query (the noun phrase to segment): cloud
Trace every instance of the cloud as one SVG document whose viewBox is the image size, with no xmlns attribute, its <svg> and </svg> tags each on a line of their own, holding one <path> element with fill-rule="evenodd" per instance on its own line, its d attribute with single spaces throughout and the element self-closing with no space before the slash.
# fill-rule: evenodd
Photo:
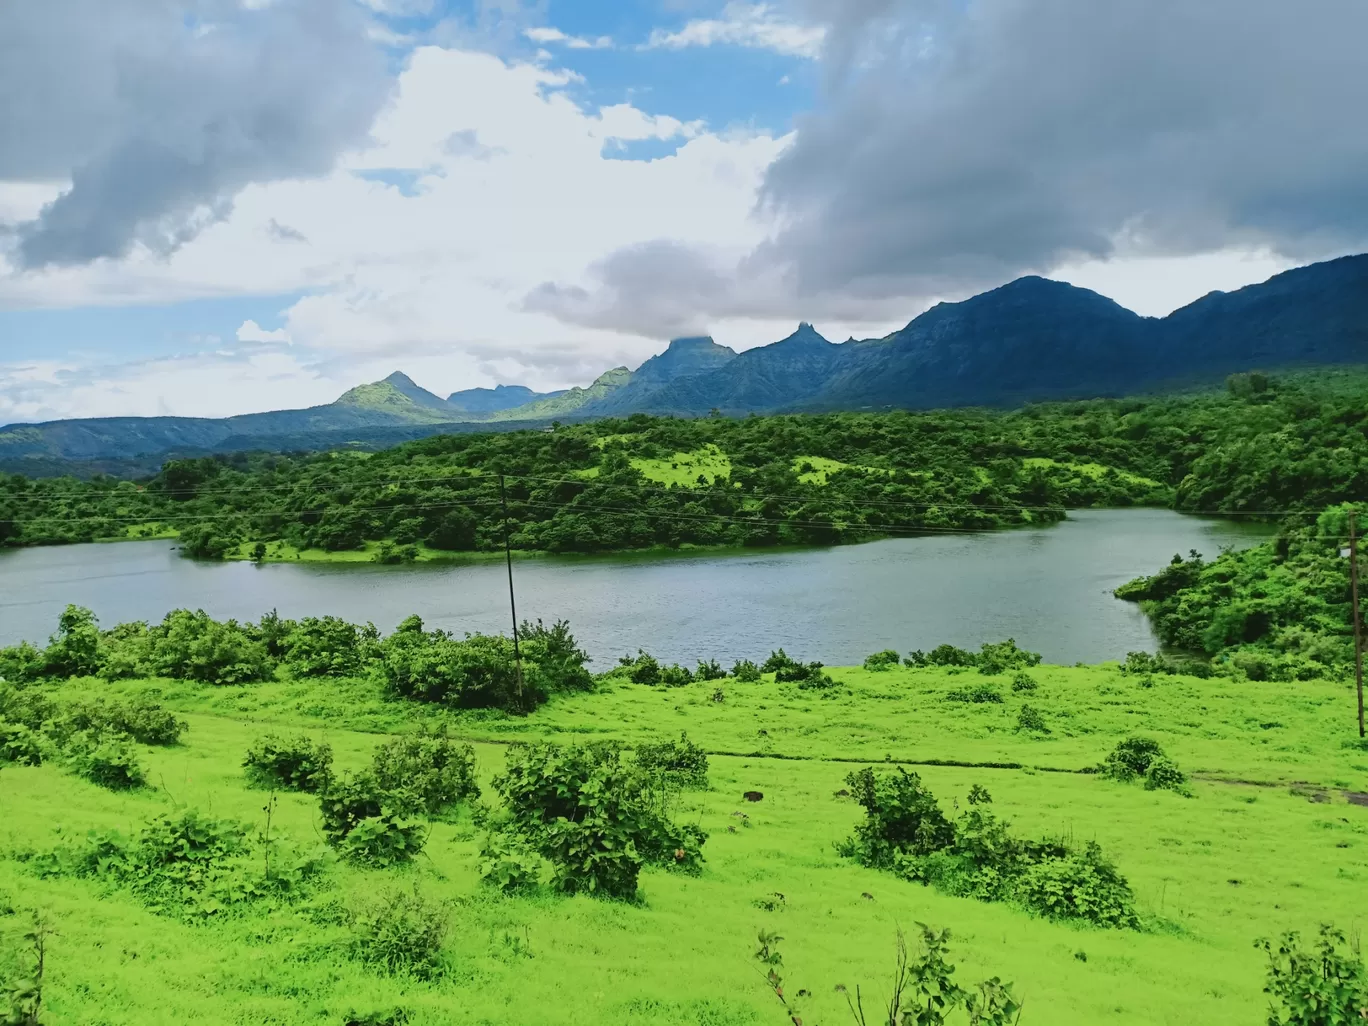
<svg viewBox="0 0 1368 1026">
<path fill-rule="evenodd" d="M 0 4 L 0 182 L 63 180 L 69 185 L 34 217 L 13 226 L 13 259 L 21 269 L 76 264 L 125 255 L 136 246 L 164 255 L 229 216 L 234 198 L 247 184 L 325 174 L 341 152 L 361 142 L 392 85 L 382 54 L 366 35 L 370 19 L 360 7 L 342 0 L 286 0 L 248 5 L 232 0 L 108 4 L 105 0 L 48 0 L 42 3 Z"/>
<path fill-rule="evenodd" d="M 690 20 L 680 29 L 674 31 L 655 29 L 642 48 L 649 49 L 678 49 L 727 45 L 766 50 L 793 57 L 814 58 L 820 53 L 825 33 L 822 26 L 795 22 L 783 17 L 771 4 L 759 3 L 730 2 L 724 9 L 720 17 Z"/>
<path fill-rule="evenodd" d="M 267 230 L 271 237 L 277 241 L 288 242 L 307 243 L 307 238 L 296 229 L 278 222 L 275 218 L 271 218 L 268 223 Z"/>
<path fill-rule="evenodd" d="M 289 332 L 284 329 L 264 330 L 254 320 L 248 319 L 237 329 L 236 337 L 239 342 L 252 343 L 288 344 L 292 341 Z"/>
<path fill-rule="evenodd" d="M 1368 70 L 1359 41 L 1368 37 L 1368 6 L 1357 0 L 1290 6 L 1280 0 L 1125 0 L 1080 4 L 1032 0 L 971 0 L 966 4 L 919 0 L 808 0 L 807 13 L 826 20 L 830 85 L 819 109 L 801 120 L 794 144 L 767 172 L 762 202 L 784 229 L 755 255 L 758 263 L 786 266 L 799 293 L 834 291 L 872 297 L 960 292 L 1068 263 L 1124 257 L 1169 257 L 1239 247 L 1305 260 L 1368 245 L 1368 133 L 1360 116 L 1368 101 Z"/>
<path fill-rule="evenodd" d="M 540 45 L 560 44 L 570 49 L 607 49 L 613 47 L 613 39 L 608 35 L 591 38 L 569 35 L 554 27 L 543 26 L 526 28 L 523 33 L 526 38 Z"/>
</svg>

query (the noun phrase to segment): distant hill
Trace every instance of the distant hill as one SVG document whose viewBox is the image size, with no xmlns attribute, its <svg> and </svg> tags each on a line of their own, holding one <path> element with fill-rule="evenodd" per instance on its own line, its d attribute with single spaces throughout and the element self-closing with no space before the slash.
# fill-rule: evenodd
<svg viewBox="0 0 1368 1026">
<path fill-rule="evenodd" d="M 457 392 L 443 400 L 400 373 L 350 390 L 333 403 L 304 409 L 212 419 L 173 417 L 80 419 L 0 428 L 0 466 L 59 466 L 67 460 L 147 460 L 168 454 L 377 444 L 444 431 L 503 430 L 522 425 L 644 412 L 699 417 L 715 409 L 727 413 L 1002 405 L 1034 400 L 1123 395 L 1176 383 L 1197 384 L 1243 370 L 1368 363 L 1368 254 L 1301 267 L 1231 293 L 1213 293 L 1163 318 L 1143 318 L 1092 291 L 1032 276 L 957 303 L 941 303 L 885 338 L 832 344 L 807 323 L 781 341 L 738 354 L 706 337 L 679 339 L 635 370 L 612 368 L 586 387 L 541 394 L 518 384 Z"/>
</svg>

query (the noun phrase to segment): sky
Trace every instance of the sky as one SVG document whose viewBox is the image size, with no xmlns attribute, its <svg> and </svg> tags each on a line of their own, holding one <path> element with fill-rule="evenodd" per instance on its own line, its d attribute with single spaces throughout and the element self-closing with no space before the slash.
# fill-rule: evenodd
<svg viewBox="0 0 1368 1026">
<path fill-rule="evenodd" d="M 401 370 L 437 393 L 512 382 L 543 390 L 584 383 L 616 364 L 634 367 L 680 335 L 708 334 L 737 350 L 776 341 L 807 320 L 834 341 L 885 335 L 938 301 L 954 301 L 1031 273 L 1098 290 L 1142 314 L 1161 316 L 1215 289 L 1233 290 L 1299 264 L 1368 249 L 1367 3 L 1355 0 L 839 0 L 229 0 L 48 0 L 0 6 L 0 423 L 117 415 L 217 416 L 330 402 L 350 386 Z"/>
</svg>

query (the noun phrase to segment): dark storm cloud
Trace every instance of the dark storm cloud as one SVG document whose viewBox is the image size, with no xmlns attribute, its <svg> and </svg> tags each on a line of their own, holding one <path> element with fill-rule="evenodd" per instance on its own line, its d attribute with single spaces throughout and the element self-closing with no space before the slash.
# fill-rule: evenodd
<svg viewBox="0 0 1368 1026">
<path fill-rule="evenodd" d="M 686 320 L 676 309 L 684 297 L 700 302 L 693 318 L 769 312 L 856 319 L 890 303 L 960 295 L 1074 260 L 1128 254 L 1183 255 L 1236 246 L 1266 247 L 1290 259 L 1312 259 L 1368 247 L 1368 2 L 1361 0 L 800 0 L 790 0 L 795 14 L 825 26 L 823 93 L 815 110 L 799 119 L 794 144 L 769 168 L 760 205 L 780 226 L 773 238 L 734 268 L 720 269 L 680 246 L 614 254 L 593 270 L 598 285 L 589 291 L 546 285 L 529 301 L 572 322 L 661 335 Z"/>
<path fill-rule="evenodd" d="M 1368 64 L 1361 45 L 1368 36 L 1368 5 L 1359 0 L 1104 0 L 973 0 L 960 4 L 890 0 L 807 0 L 809 10 L 829 25 L 830 92 L 819 109 L 801 121 L 795 144 L 768 171 L 762 199 L 788 226 L 756 258 L 791 267 L 797 289 L 922 294 L 995 283 L 1077 257 L 1107 257 L 1122 240 L 1144 252 L 1179 255 L 1239 244 L 1263 245 L 1298 259 L 1368 244 Z"/>
<path fill-rule="evenodd" d="M 70 180 L 71 185 L 34 220 L 14 227 L 20 267 L 80 263 L 123 254 L 138 240 L 161 252 L 170 251 L 230 210 L 233 196 L 249 183 L 325 173 L 341 151 L 362 141 L 392 84 L 383 55 L 369 37 L 366 11 L 347 0 L 143 0 L 120 4 L 104 0 L 47 0 L 0 4 L 0 181 Z"/>
</svg>

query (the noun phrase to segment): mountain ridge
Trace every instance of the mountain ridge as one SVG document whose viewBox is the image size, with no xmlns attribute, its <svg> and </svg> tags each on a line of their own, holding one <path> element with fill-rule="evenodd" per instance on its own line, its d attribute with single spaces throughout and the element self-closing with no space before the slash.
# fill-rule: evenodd
<svg viewBox="0 0 1368 1026">
<path fill-rule="evenodd" d="M 267 449 L 306 439 L 354 441 L 443 430 L 507 430 L 511 425 L 645 413 L 699 417 L 715 410 L 728 414 L 990 405 L 1119 395 L 1181 381 L 1207 380 L 1247 369 L 1368 363 L 1368 253 L 1295 268 L 1233 292 L 1213 292 L 1162 318 L 1143 317 L 1094 291 L 1032 275 L 958 302 L 939 303 L 883 338 L 830 342 L 806 321 L 781 341 L 737 353 L 706 336 L 678 338 L 635 370 L 612 368 L 587 386 L 541 394 L 518 384 L 466 390 L 442 399 L 397 370 L 385 379 L 351 388 L 332 404 L 222 418 L 152 417 L 79 418 L 0 427 L 0 458 L 12 466 L 15 459 L 121 459 L 253 445 Z"/>
</svg>

